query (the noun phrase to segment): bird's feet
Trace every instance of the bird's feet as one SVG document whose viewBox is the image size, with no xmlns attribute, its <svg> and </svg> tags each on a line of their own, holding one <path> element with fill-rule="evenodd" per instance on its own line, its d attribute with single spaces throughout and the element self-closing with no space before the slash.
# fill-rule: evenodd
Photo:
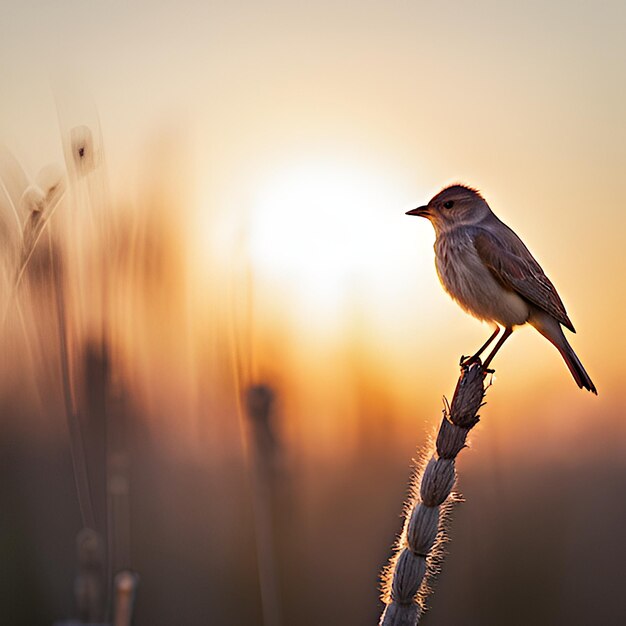
<svg viewBox="0 0 626 626">
<path fill-rule="evenodd" d="M 460 360 L 459 364 L 461 368 L 465 370 L 469 369 L 472 365 L 476 364 L 483 369 L 485 373 L 493 374 L 496 371 L 493 369 L 484 367 L 480 358 L 477 354 L 469 357 L 466 357 L 463 355 Z"/>
<path fill-rule="evenodd" d="M 474 355 L 469 357 L 462 355 L 459 364 L 463 368 L 469 368 L 473 364 L 477 364 L 482 365 L 481 361 L 478 355 Z"/>
</svg>

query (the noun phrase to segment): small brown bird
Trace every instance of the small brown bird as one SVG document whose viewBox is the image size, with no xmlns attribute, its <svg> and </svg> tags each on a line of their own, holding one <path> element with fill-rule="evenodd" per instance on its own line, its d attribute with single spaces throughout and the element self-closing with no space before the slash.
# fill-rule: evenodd
<svg viewBox="0 0 626 626">
<path fill-rule="evenodd" d="M 513 327 L 527 323 L 531 324 L 559 350 L 578 386 L 597 394 L 596 388 L 564 335 L 561 324 L 575 333 L 574 327 L 555 288 L 519 237 L 494 214 L 485 200 L 477 190 L 461 185 L 453 185 L 444 189 L 430 200 L 427 205 L 411 210 L 407 214 L 425 217 L 431 221 L 436 232 L 435 251 L 436 267 L 441 283 L 454 300 L 466 311 L 481 320 L 493 322 L 504 327 L 504 331 L 482 366 L 487 368 L 497 352 L 511 334 Z M 494 332 L 476 354 L 463 362 L 466 364 L 478 361 L 481 354 L 495 339 L 501 330 L 498 325 Z"/>
</svg>

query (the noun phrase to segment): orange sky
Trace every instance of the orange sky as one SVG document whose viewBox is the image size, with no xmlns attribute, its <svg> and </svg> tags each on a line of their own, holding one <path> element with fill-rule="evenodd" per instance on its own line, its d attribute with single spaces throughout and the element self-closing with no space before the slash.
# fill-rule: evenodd
<svg viewBox="0 0 626 626">
<path fill-rule="evenodd" d="M 431 225 L 402 215 L 450 182 L 462 181 L 480 188 L 496 213 L 520 234 L 557 286 L 578 332 L 571 340 L 601 392 L 598 400 L 578 390 L 555 350 L 529 328 L 518 332 L 499 356 L 495 406 L 504 412 L 511 396 L 539 414 L 539 400 L 558 397 L 564 410 L 577 406 L 594 413 L 618 410 L 623 375 L 626 248 L 623 243 L 626 221 L 621 188 L 626 159 L 625 8 L 622 2 L 578 5 L 563 2 L 499 3 L 257 2 L 223 3 L 177 2 L 168 7 L 150 2 L 64 2 L 4 2 L 0 24 L 0 138 L 33 176 L 44 164 L 62 159 L 55 99 L 59 107 L 61 130 L 100 120 L 115 205 L 137 205 L 137 184 L 152 185 L 164 173 L 180 193 L 168 206 L 183 241 L 183 270 L 192 308 L 189 333 L 194 334 L 214 293 L 234 275 L 252 276 L 256 359 L 261 369 L 275 369 L 275 354 L 267 352 L 265 334 L 280 333 L 289 346 L 285 358 L 300 385 L 317 378 L 329 385 L 328 362 L 334 365 L 334 384 L 352 381 L 354 350 L 405 410 L 419 402 L 434 420 L 443 393 L 451 393 L 458 356 L 477 347 L 489 331 L 458 309 L 440 289 L 433 266 Z M 158 151 L 166 153 L 157 166 L 151 160 Z"/>
</svg>

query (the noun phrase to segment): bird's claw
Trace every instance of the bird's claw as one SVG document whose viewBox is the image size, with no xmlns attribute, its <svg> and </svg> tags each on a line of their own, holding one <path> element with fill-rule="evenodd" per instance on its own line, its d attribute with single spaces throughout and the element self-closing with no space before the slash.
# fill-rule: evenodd
<svg viewBox="0 0 626 626">
<path fill-rule="evenodd" d="M 463 368 L 468 368 L 473 364 L 477 364 L 481 365 L 481 361 L 479 357 L 475 355 L 470 357 L 466 357 L 463 355 L 460 360 L 460 361 L 459 365 Z"/>
<path fill-rule="evenodd" d="M 476 364 L 483 370 L 485 374 L 495 374 L 495 369 L 490 368 L 483 365 L 481 360 L 479 356 L 475 355 L 470 357 L 466 357 L 463 355 L 460 360 L 460 367 L 464 370 L 468 370 L 471 366 Z"/>
</svg>

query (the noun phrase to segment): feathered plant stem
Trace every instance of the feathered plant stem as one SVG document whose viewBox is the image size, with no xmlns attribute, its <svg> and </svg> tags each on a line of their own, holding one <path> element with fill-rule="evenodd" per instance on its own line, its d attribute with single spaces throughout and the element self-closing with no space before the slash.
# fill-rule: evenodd
<svg viewBox="0 0 626 626">
<path fill-rule="evenodd" d="M 463 367 L 450 405 L 446 401 L 433 452 L 425 465 L 416 471 L 412 478 L 410 493 L 405 509 L 405 520 L 402 533 L 396 545 L 395 553 L 383 574 L 383 600 L 386 606 L 379 622 L 380 626 L 414 626 L 419 623 L 430 588 L 429 582 L 437 571 L 441 556 L 441 546 L 445 538 L 445 522 L 449 508 L 454 499 L 452 491 L 456 480 L 455 461 L 458 454 L 464 447 L 469 431 L 479 420 L 478 411 L 482 404 L 486 389 L 484 383 L 487 372 L 480 362 Z"/>
</svg>

